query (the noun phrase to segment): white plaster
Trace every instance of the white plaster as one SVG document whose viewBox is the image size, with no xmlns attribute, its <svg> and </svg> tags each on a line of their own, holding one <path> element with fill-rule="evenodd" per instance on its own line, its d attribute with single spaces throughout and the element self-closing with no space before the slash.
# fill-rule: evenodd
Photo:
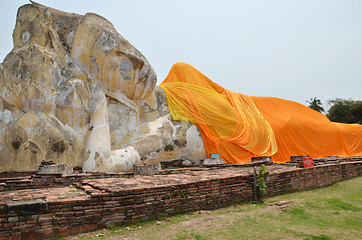
<svg viewBox="0 0 362 240">
<path fill-rule="evenodd" d="M 176 125 L 172 124 L 171 125 L 173 129 L 173 131 L 172 138 L 175 139 L 178 131 L 178 128 L 181 128 L 181 125 L 179 124 L 174 124 Z"/>
<path fill-rule="evenodd" d="M 92 115 L 91 125 L 93 128 L 89 136 L 86 144 L 85 151 L 89 153 L 89 158 L 84 161 L 83 171 L 95 170 L 95 158 L 96 152 L 103 161 L 109 161 L 111 154 L 111 143 L 109 126 L 108 121 L 108 114 L 106 100 L 101 88 L 94 86 L 92 89 L 92 93 L 93 97 L 92 102 Z"/>
<path fill-rule="evenodd" d="M 68 48 L 71 48 L 73 43 L 73 41 L 75 34 L 75 30 L 74 30 L 70 32 L 69 32 L 66 37 L 65 39 L 65 43 Z"/>
<path fill-rule="evenodd" d="M 202 138 L 196 126 L 192 125 L 186 132 L 186 137 L 187 143 L 186 147 L 182 148 L 179 150 L 180 154 L 180 158 L 182 158 L 190 160 L 198 160 L 193 157 L 193 153 L 196 152 L 205 152 L 205 156 L 206 158 L 206 153 Z"/>
<path fill-rule="evenodd" d="M 29 32 L 25 30 L 25 31 L 22 32 L 22 37 L 24 44 L 27 44 L 30 38 L 30 36 L 31 36 Z"/>
<path fill-rule="evenodd" d="M 84 44 L 84 40 L 80 40 L 79 43 L 80 44 L 75 44 L 72 49 L 72 58 L 76 60 L 78 60 L 81 55 L 85 52 L 88 52 L 86 51 L 88 50 L 84 49 L 83 44 Z"/>
<path fill-rule="evenodd" d="M 167 122 L 171 124 L 172 127 L 173 125 L 169 119 L 170 114 L 168 114 L 166 115 L 158 118 L 154 121 L 149 123 L 149 127 L 150 131 L 149 135 L 157 135 L 158 131 L 163 125 L 166 121 Z"/>
<path fill-rule="evenodd" d="M 96 162 L 95 161 L 95 152 L 91 152 L 93 153 L 90 153 L 88 159 L 84 162 L 82 170 L 83 172 L 92 171 L 95 169 Z"/>
<path fill-rule="evenodd" d="M 10 112 L 7 108 L 5 111 L 0 111 L 0 120 L 7 124 L 13 120 L 13 117 L 11 111 Z"/>
<path fill-rule="evenodd" d="M 187 148 L 198 149 L 204 148 L 204 145 L 200 134 L 196 126 L 192 125 L 186 132 L 187 146 Z"/>
<path fill-rule="evenodd" d="M 134 164 L 136 164 L 140 163 L 140 155 L 133 147 L 130 146 L 116 150 L 111 151 L 111 159 L 113 168 L 122 170 L 127 171 L 132 169 Z"/>
<path fill-rule="evenodd" d="M 110 155 L 110 145 L 109 128 L 107 124 L 103 124 L 98 126 L 93 129 L 89 137 L 87 142 L 86 149 L 91 150 L 91 152 L 98 152 L 99 155 L 105 159 L 108 159 Z"/>
</svg>

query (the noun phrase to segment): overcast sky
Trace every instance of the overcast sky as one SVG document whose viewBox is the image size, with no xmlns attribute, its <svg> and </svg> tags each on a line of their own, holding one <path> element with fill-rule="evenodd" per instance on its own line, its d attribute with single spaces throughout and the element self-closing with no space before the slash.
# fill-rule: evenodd
<svg viewBox="0 0 362 240">
<path fill-rule="evenodd" d="M 93 12 L 103 16 L 112 22 L 118 32 L 143 53 L 155 70 L 160 84 L 166 76 L 172 65 L 177 62 L 185 62 L 194 66 L 215 82 L 233 91 L 255 96 L 273 96 L 291 100 L 306 104 L 306 100 L 315 97 L 320 98 L 324 104 L 335 97 L 344 98 L 362 99 L 362 0 L 335 0 L 271 1 L 246 1 L 228 0 L 218 1 L 184 0 L 180 1 L 160 0 L 126 0 L 118 1 L 96 0 L 92 1 L 72 0 L 53 1 L 47 0 L 38 0 L 37 2 L 60 10 L 82 14 Z M 17 8 L 29 2 L 22 0 L 1 0 L 0 17 L 0 62 L 12 48 L 12 32 L 15 25 Z"/>
</svg>

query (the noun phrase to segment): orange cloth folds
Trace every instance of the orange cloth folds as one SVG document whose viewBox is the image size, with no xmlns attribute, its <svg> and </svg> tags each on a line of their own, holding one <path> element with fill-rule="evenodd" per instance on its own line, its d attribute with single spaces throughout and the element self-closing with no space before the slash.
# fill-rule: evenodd
<svg viewBox="0 0 362 240">
<path fill-rule="evenodd" d="M 344 124 L 330 122 L 324 115 L 296 102 L 270 97 L 254 97 L 230 91 L 213 82 L 195 68 L 185 63 L 178 63 L 173 66 L 165 80 L 160 86 L 165 92 L 172 119 L 192 122 L 199 128 L 208 155 L 213 152 L 219 153 L 221 158 L 231 163 L 249 162 L 252 156 L 271 156 L 274 162 L 285 162 L 290 160 L 290 156 L 308 155 L 312 157 L 339 156 L 357 156 L 362 155 L 362 124 Z"/>
<path fill-rule="evenodd" d="M 245 95 L 227 90 L 213 82 L 200 72 L 188 64 L 182 63 L 178 63 L 173 66 L 168 76 L 160 86 L 164 89 L 171 115 L 174 120 L 190 121 L 198 127 L 202 135 L 205 147 L 208 154 L 212 152 L 218 152 L 222 158 L 232 163 L 237 163 L 241 160 L 249 159 L 253 156 L 266 156 L 273 155 L 277 149 L 273 132 L 268 123 L 257 109 L 254 104 L 250 96 Z"/>
</svg>

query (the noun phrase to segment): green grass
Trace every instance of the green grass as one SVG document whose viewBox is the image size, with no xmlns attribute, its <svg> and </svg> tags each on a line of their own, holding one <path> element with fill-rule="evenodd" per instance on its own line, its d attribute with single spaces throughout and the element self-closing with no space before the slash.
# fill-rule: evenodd
<svg viewBox="0 0 362 240">
<path fill-rule="evenodd" d="M 134 239 L 169 239 L 173 240 L 192 239 L 200 240 L 209 239 L 218 239 L 222 240 L 233 239 L 292 239 L 315 240 L 348 239 L 361 239 L 362 233 L 362 177 L 358 177 L 341 182 L 326 188 L 288 194 L 265 199 L 266 204 L 257 204 L 247 203 L 231 206 L 213 211 L 204 211 L 179 215 L 167 218 L 161 218 L 154 221 L 132 225 L 127 227 L 113 227 L 99 232 L 76 236 L 68 239 Z M 284 210 L 275 204 L 286 200 L 291 201 Z"/>
</svg>

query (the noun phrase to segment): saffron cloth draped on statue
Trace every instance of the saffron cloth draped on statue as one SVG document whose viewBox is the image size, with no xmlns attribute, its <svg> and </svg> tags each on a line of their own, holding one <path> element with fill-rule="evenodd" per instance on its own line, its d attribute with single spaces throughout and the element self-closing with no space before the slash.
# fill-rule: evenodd
<svg viewBox="0 0 362 240">
<path fill-rule="evenodd" d="M 308 155 L 312 157 L 322 157 L 334 155 L 339 156 L 353 156 L 362 155 L 362 124 L 344 124 L 330 122 L 324 115 L 296 102 L 270 97 L 254 97 L 231 91 L 226 89 L 212 81 L 192 66 L 185 63 L 176 63 L 171 69 L 168 75 L 161 85 L 166 95 L 168 106 L 173 119 L 192 122 L 199 128 L 207 154 L 213 153 L 219 153 L 221 158 L 231 163 L 249 162 L 251 157 L 262 156 L 271 156 L 274 162 L 288 162 L 291 156 Z"/>
</svg>

